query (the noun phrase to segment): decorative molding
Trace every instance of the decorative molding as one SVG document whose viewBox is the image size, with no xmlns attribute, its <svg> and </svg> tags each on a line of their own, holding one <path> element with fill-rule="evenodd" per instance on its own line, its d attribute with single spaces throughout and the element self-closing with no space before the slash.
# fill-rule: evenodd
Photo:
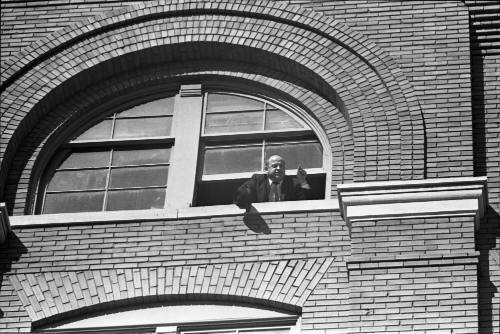
<svg viewBox="0 0 500 334">
<path fill-rule="evenodd" d="M 211 298 L 217 300 L 223 298 L 260 301 L 268 306 L 281 304 L 299 308 L 303 306 L 334 260 L 334 258 L 313 258 L 309 259 L 286 260 L 266 262 L 254 262 L 165 267 L 126 269 L 112 269 L 64 272 L 22 273 L 10 275 L 9 279 L 32 322 L 43 322 L 49 319 L 61 318 L 80 309 L 91 311 L 94 306 L 99 309 L 98 304 L 117 305 L 136 299 L 142 302 L 147 299 L 158 301 L 176 300 L 180 297 L 185 298 Z"/>
<path fill-rule="evenodd" d="M 6 205 L 5 203 L 0 203 L 0 244 L 3 244 L 7 238 L 7 237 L 11 230 L 11 227 L 7 210 Z"/>
<path fill-rule="evenodd" d="M 174 210 L 161 209 L 155 210 L 136 210 L 93 212 L 69 213 L 34 215 L 12 216 L 10 218 L 12 227 L 34 227 L 42 225 L 46 226 L 55 225 L 92 224 L 115 222 L 128 222 L 147 221 L 170 220 L 210 217 L 230 216 L 245 215 L 245 210 L 239 208 L 235 205 L 218 205 L 216 206 L 192 207 Z M 338 211 L 338 201 L 332 200 L 289 201 L 268 203 L 255 203 L 251 212 L 257 214 L 308 212 L 312 213 L 316 212 L 333 211 Z"/>
<path fill-rule="evenodd" d="M 371 269 L 375 270 L 385 268 L 403 268 L 429 266 L 441 266 L 463 264 L 477 264 L 479 261 L 479 257 L 480 253 L 477 251 L 472 251 L 468 252 L 459 252 L 448 254 L 442 254 L 438 255 L 434 254 L 423 254 L 417 255 L 413 254 L 403 255 L 399 254 L 392 256 L 350 256 L 346 264 L 348 270 L 362 270 Z"/>
<path fill-rule="evenodd" d="M 353 222 L 358 221 L 405 218 L 442 217 L 474 215 L 476 218 L 476 226 L 484 213 L 487 201 L 487 177 L 459 177 L 457 178 L 450 178 L 403 181 L 371 182 L 364 183 L 342 184 L 337 186 L 338 200 L 341 214 L 350 228 Z"/>
</svg>

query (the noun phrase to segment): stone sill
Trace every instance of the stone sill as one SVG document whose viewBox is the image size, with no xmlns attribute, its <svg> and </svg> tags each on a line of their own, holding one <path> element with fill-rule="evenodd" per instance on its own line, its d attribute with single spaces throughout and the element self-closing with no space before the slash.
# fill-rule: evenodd
<svg viewBox="0 0 500 334">
<path fill-rule="evenodd" d="M 478 264 L 480 252 L 476 251 L 459 251 L 452 253 L 443 253 L 411 254 L 398 254 L 391 256 L 350 256 L 346 261 L 348 270 L 380 269 L 385 268 L 411 267 L 428 266 L 467 264 Z"/>
<path fill-rule="evenodd" d="M 46 226 L 55 225 L 92 224 L 115 222 L 127 222 L 169 220 L 174 220 L 194 218 L 208 218 L 226 216 L 235 216 L 245 214 L 245 210 L 239 208 L 235 205 L 219 205 L 217 206 L 191 207 L 174 210 L 175 209 L 129 210 L 119 211 L 97 212 L 67 213 L 35 215 L 13 216 L 9 217 L 11 228 Z M 270 203 L 255 203 L 251 212 L 261 214 L 273 214 L 309 212 L 340 211 L 337 199 L 330 199 L 328 200 L 290 201 Z"/>
<path fill-rule="evenodd" d="M 434 217 L 466 216 L 470 215 L 475 216 L 477 225 L 484 213 L 487 201 L 487 177 L 459 177 L 455 178 L 447 178 L 401 181 L 374 182 L 343 184 L 337 186 L 341 214 L 350 228 L 353 223 L 369 220 Z"/>
</svg>

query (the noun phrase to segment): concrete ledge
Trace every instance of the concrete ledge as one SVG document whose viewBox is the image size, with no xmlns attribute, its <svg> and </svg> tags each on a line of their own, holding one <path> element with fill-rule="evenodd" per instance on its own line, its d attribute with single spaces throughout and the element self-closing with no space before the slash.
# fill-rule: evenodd
<svg viewBox="0 0 500 334">
<path fill-rule="evenodd" d="M 4 203 L 0 203 L 0 244 L 3 244 L 7 238 L 7 237 L 10 232 L 11 228 L 9 218 L 7 211 L 6 204 Z"/>
<path fill-rule="evenodd" d="M 465 252 L 434 254 L 410 254 L 389 256 L 352 256 L 348 259 L 347 264 L 348 270 L 354 270 L 377 269 L 386 268 L 411 267 L 445 265 L 470 264 L 476 264 L 479 260 L 479 252 L 475 251 Z"/>
<path fill-rule="evenodd" d="M 96 223 L 150 221 L 161 220 L 173 220 L 193 218 L 232 216 L 242 215 L 246 212 L 235 205 L 220 205 L 216 206 L 193 207 L 175 210 L 136 210 L 97 212 L 70 213 L 16 216 L 11 216 L 10 220 L 12 227 L 26 227 L 44 225 L 98 224 Z M 339 209 L 337 200 L 310 200 L 308 201 L 295 201 L 268 203 L 255 203 L 252 212 L 262 214 L 307 212 L 338 211 Z"/>
<path fill-rule="evenodd" d="M 339 205 L 342 215 L 349 227 L 355 221 L 404 218 L 441 217 L 475 215 L 477 224 L 484 213 L 486 205 L 486 177 L 464 177 L 462 178 L 450 178 L 409 181 L 396 181 L 343 184 L 337 186 Z"/>
</svg>

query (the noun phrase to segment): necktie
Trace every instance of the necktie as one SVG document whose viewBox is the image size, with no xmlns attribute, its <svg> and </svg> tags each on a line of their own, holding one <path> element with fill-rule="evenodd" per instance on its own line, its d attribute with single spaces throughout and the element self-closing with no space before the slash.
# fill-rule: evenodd
<svg viewBox="0 0 500 334">
<path fill-rule="evenodd" d="M 276 182 L 272 182 L 270 190 L 269 199 L 270 202 L 279 201 L 280 199 L 278 188 L 278 185 L 280 185 Z"/>
</svg>

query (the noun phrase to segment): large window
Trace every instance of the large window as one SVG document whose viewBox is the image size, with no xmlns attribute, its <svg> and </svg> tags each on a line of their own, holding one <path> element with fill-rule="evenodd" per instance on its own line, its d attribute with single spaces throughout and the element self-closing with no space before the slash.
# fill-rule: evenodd
<svg viewBox="0 0 500 334">
<path fill-rule="evenodd" d="M 301 166 L 308 171 L 310 183 L 315 190 L 313 198 L 324 198 L 325 176 L 323 168 L 324 158 L 322 146 L 308 122 L 304 120 L 293 106 L 264 97 L 225 91 L 201 91 L 201 85 L 190 85 L 176 93 L 159 97 L 151 101 L 120 109 L 80 133 L 60 148 L 47 169 L 42 184 L 43 191 L 37 204 L 37 211 L 43 213 L 72 212 L 175 208 L 197 205 L 229 204 L 238 185 L 253 173 L 262 171 L 267 158 L 275 153 L 283 156 L 287 164 L 287 174 L 294 174 L 297 167 Z"/>
</svg>

